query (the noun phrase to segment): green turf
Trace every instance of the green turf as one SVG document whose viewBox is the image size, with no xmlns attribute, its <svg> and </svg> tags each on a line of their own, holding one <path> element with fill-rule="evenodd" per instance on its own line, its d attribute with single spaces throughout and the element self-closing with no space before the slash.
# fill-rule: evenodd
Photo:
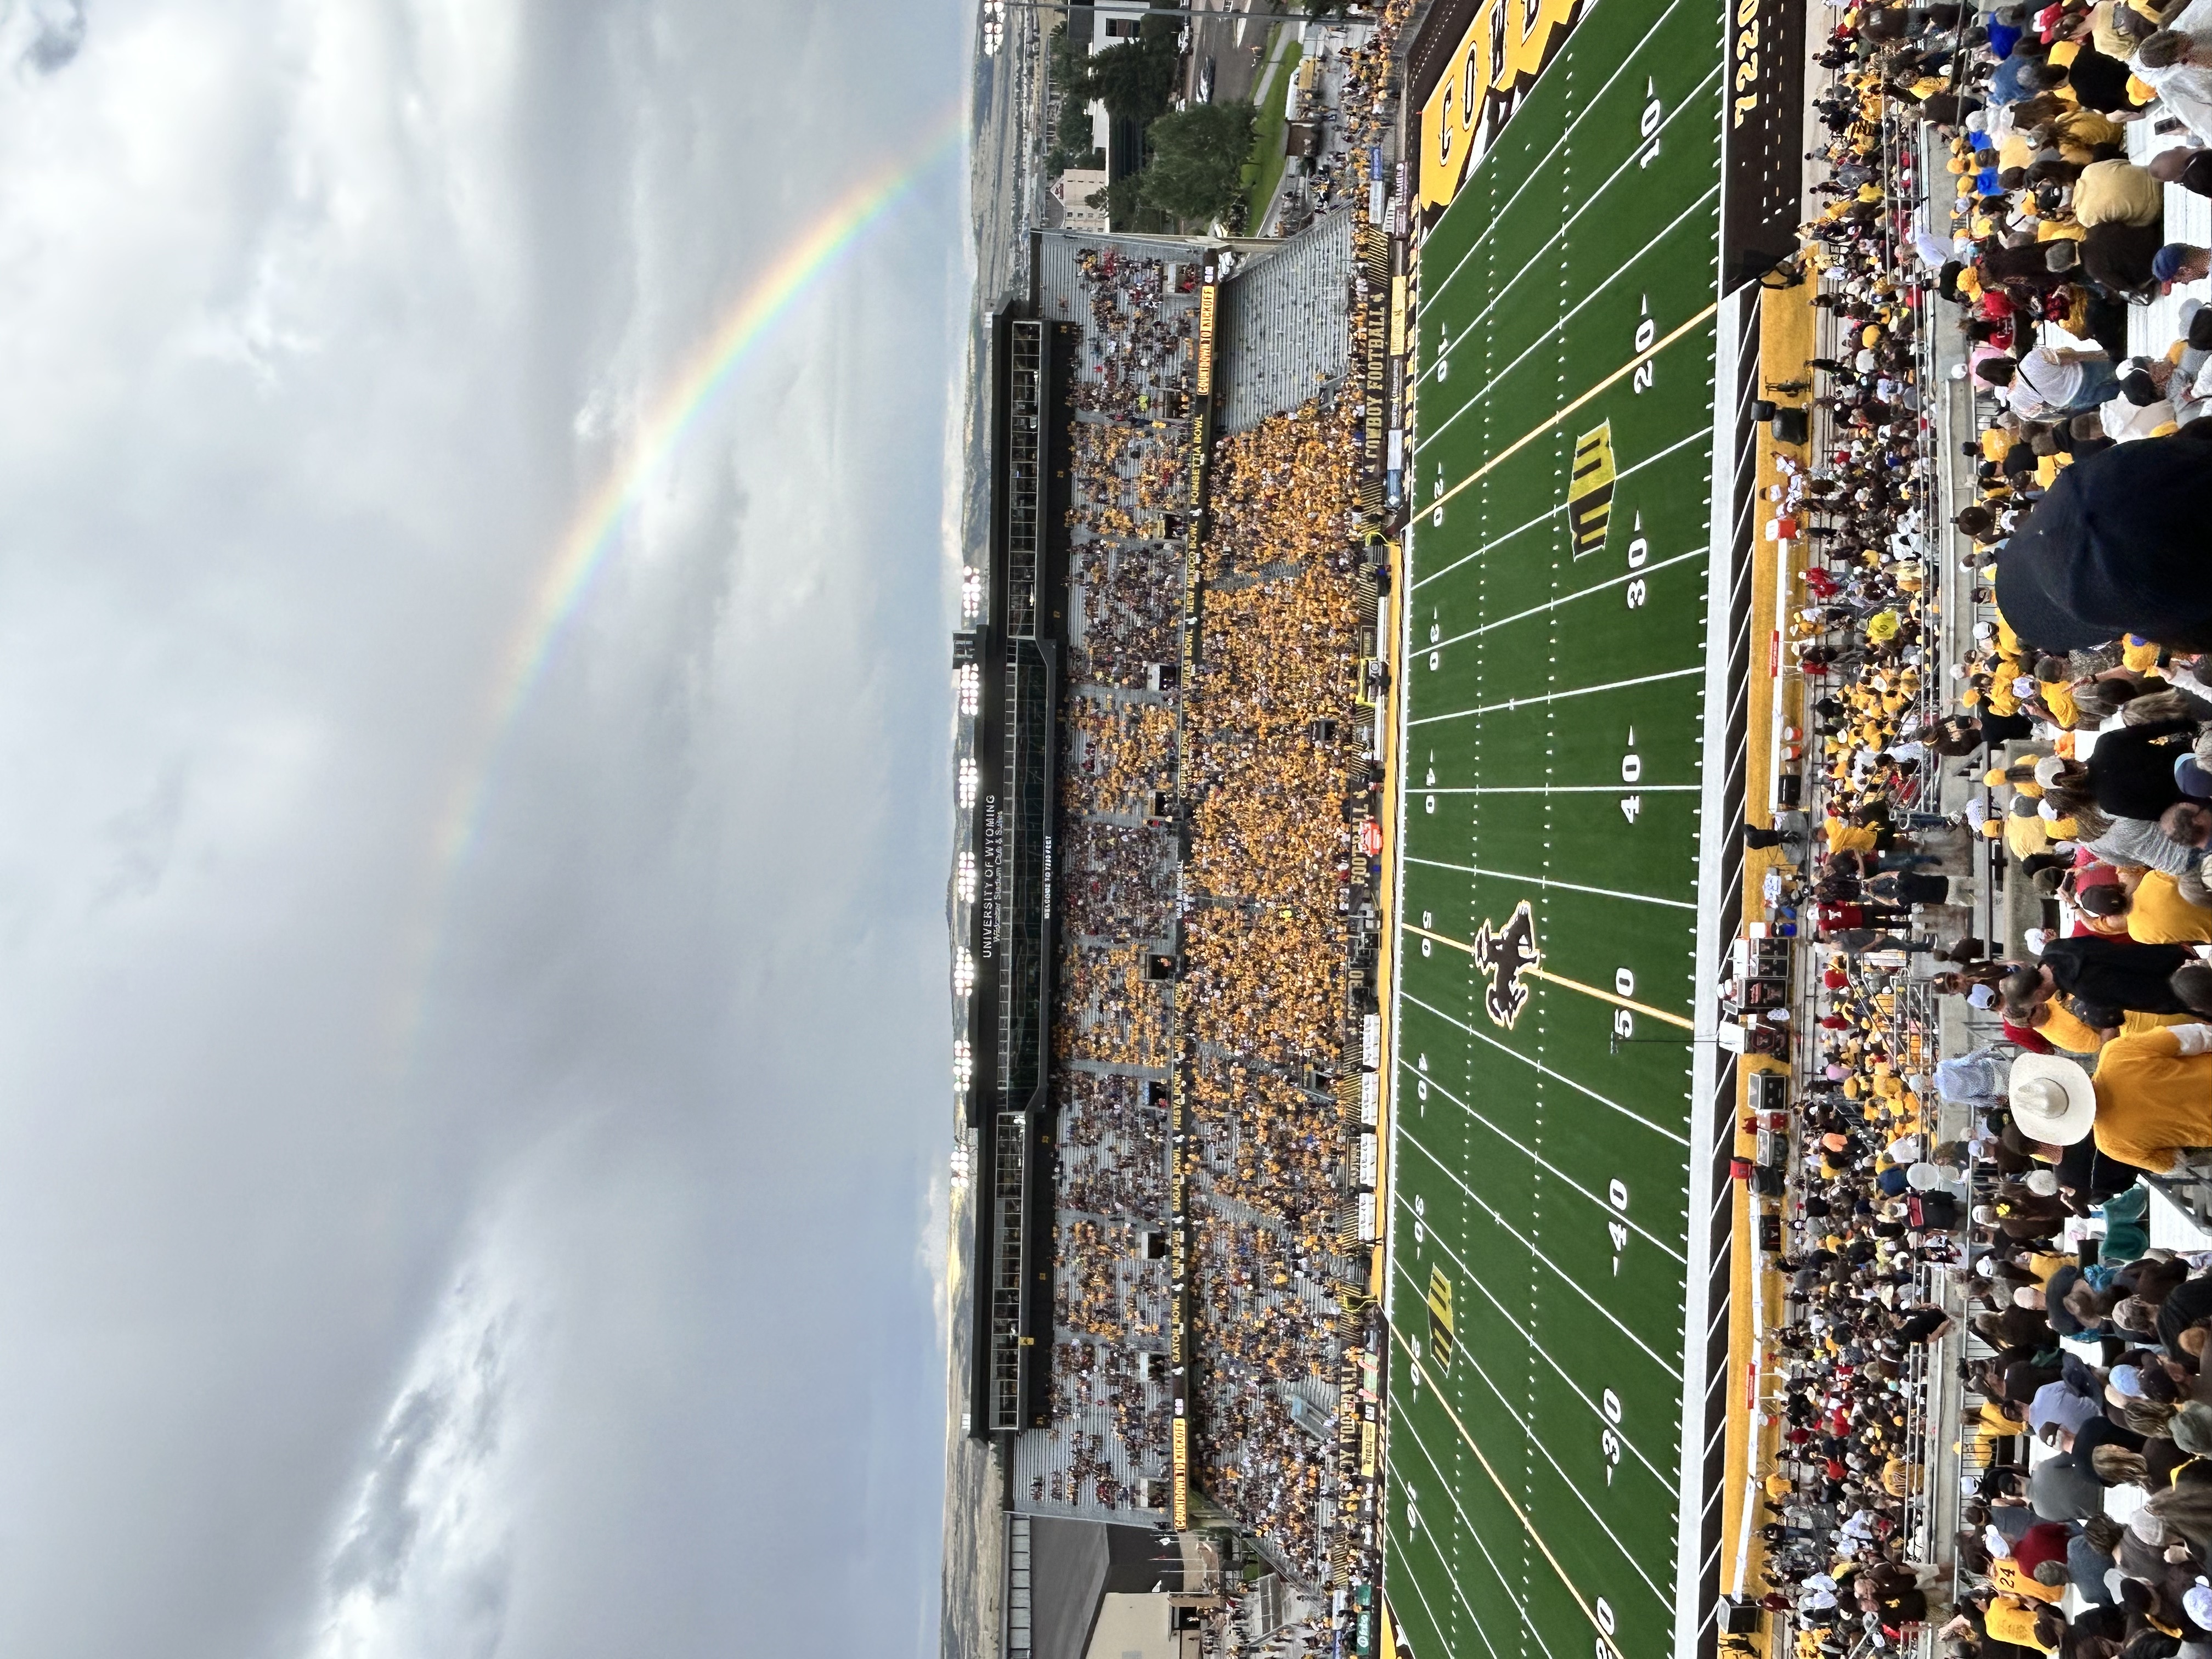
<svg viewBox="0 0 2212 1659">
<path fill-rule="evenodd" d="M 1716 292 L 1723 12 L 1701 0 L 1601 0 L 1516 111 L 1421 250 L 1408 566 L 1402 922 L 1462 941 L 1531 902 L 1547 972 L 1608 989 L 1626 970 L 1638 1002 L 1689 1014 L 1700 809 L 1715 335 L 1707 319 L 1656 355 L 1648 387 L 1623 378 L 1548 429 L 1546 420 L 1631 361 L 1645 319 L 1655 339 L 1698 317 Z M 1623 1659 L 1656 1659 L 1673 1648 L 1686 1274 L 1690 1046 L 1675 1027 L 1636 1014 L 1618 1050 L 1613 1005 L 1542 981 L 1510 1030 L 1483 1012 L 1485 981 L 1465 951 L 1400 932 L 1391 1322 L 1430 1365 L 1418 1387 L 1401 1345 L 1392 1351 L 1385 1584 L 1404 1639 L 1419 1659 L 1594 1659 L 1597 1634 L 1582 1605 L 1603 1601 Z M 1575 439 L 1608 421 L 1619 477 L 1605 545 L 1576 557 L 1563 512 Z M 1428 1361 L 1426 1297 L 1433 1269 L 1450 1278 L 1457 1344 L 1448 1371 Z M 1657 99 L 1659 153 L 1645 166 L 1644 106 Z M 1605 1438 L 1608 1389 L 1620 1408 L 1611 1457 Z"/>
</svg>

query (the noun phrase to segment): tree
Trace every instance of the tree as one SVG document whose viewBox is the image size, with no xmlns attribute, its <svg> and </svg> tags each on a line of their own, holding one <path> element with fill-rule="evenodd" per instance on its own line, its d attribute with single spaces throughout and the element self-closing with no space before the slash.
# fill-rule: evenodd
<svg viewBox="0 0 2212 1659">
<path fill-rule="evenodd" d="M 1070 82 L 1069 94 L 1103 102 L 1110 113 L 1145 122 L 1164 114 L 1173 100 L 1180 71 L 1179 26 L 1165 15 L 1144 18 L 1137 38 L 1088 56 L 1079 83 Z"/>
<path fill-rule="evenodd" d="M 1247 102 L 1196 106 L 1156 119 L 1146 132 L 1150 159 L 1139 178 L 1139 198 L 1146 204 L 1182 220 L 1206 220 L 1226 212 L 1242 196 L 1242 170 L 1251 151 L 1255 115 L 1254 106 Z"/>
<path fill-rule="evenodd" d="M 1073 149 L 1064 148 L 1057 143 L 1046 153 L 1046 170 L 1048 177 L 1057 179 L 1071 169 L 1103 169 L 1107 163 L 1103 149 L 1088 145 L 1087 136 L 1085 147 Z"/>
</svg>

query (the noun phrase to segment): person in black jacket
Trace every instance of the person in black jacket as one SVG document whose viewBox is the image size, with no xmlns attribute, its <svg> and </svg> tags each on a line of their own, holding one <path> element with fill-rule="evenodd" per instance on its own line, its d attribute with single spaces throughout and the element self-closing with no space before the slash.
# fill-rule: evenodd
<svg viewBox="0 0 2212 1659">
<path fill-rule="evenodd" d="M 2060 991 L 2071 996 L 2082 1019 L 2097 1030 L 2108 1031 L 2118 1027 L 2124 1012 L 2183 1013 L 2193 1012 L 2168 983 L 2176 969 L 2197 959 L 2186 947 L 2174 945 L 2146 945 L 2091 935 L 2051 940 L 2045 946 L 2039 964 L 2009 974 L 2001 987 L 2007 1003 L 2032 1009 Z"/>
<path fill-rule="evenodd" d="M 2089 786 L 2098 807 L 2109 815 L 2154 822 L 2164 811 L 2185 798 L 2174 774 L 2175 761 L 2190 754 L 2198 723 L 2185 717 L 2121 727 L 2100 734 L 2086 765 Z"/>
<path fill-rule="evenodd" d="M 2157 1309 L 2157 1334 L 2169 1355 L 2178 1359 L 2185 1358 L 2178 1340 L 2184 1331 L 2212 1314 L 2212 1276 L 2201 1276 L 2189 1279 L 2170 1291 Z"/>
</svg>

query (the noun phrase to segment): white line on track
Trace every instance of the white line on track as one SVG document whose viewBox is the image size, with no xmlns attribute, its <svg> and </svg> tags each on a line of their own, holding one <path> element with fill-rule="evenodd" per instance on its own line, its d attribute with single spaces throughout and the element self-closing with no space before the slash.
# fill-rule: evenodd
<svg viewBox="0 0 2212 1659">
<path fill-rule="evenodd" d="M 1448 574 L 1538 525 L 1547 522 L 1565 510 L 1564 501 L 1532 519 L 1435 571 L 1416 579 L 1411 586 L 1415 588 Z M 1711 428 L 1702 428 L 1616 473 L 1616 492 L 1620 481 L 1698 441 L 1711 443 Z"/>
<path fill-rule="evenodd" d="M 1437 422 L 1432 429 L 1423 430 L 1420 449 L 1441 436 L 1462 413 L 1479 404 L 1483 398 L 1516 368 L 1540 345 L 1565 327 L 1580 311 L 1608 291 L 1614 283 L 1630 273 L 1636 263 L 1673 233 L 1684 221 L 1703 206 L 1708 199 L 1718 196 L 1719 186 L 1717 183 L 1633 254 L 1620 263 L 1604 280 L 1588 290 L 1579 301 L 1528 344 L 1517 356 L 1492 376 L 1481 386 L 1469 390 L 1450 413 Z M 1492 298 L 1492 306 L 1495 306 L 1498 299 Z M 1565 223 L 1573 223 L 1571 217 Z M 1491 307 L 1486 307 L 1485 315 Z"/>
<path fill-rule="evenodd" d="M 1545 160 L 1547 163 L 1567 146 L 1581 123 L 1602 100 L 1620 76 L 1626 72 L 1644 48 L 1677 9 L 1681 0 L 1672 0 L 1633 48 L 1629 51 L 1599 89 L 1566 125 Z M 1477 250 L 1483 246 L 1491 230 L 1509 214 L 1523 191 L 1538 178 L 1550 175 L 1548 166 L 1530 166 L 1521 183 L 1437 287 L 1437 294 L 1448 286 Z"/>
<path fill-rule="evenodd" d="M 1629 1218 L 1614 1210 L 1609 1203 L 1591 1192 L 1538 1153 L 1492 1121 L 1468 1102 L 1461 1099 L 1440 1082 L 1401 1058 L 1401 1067 L 1410 1076 L 1434 1089 L 1495 1135 L 1510 1144 L 1540 1167 L 1596 1206 L 1608 1219 L 1618 1218 L 1679 1264 L 1686 1267 L 1686 1260 L 1682 1252 Z"/>
<path fill-rule="evenodd" d="M 1548 889 L 1553 888 L 1630 902 L 1650 903 L 1692 911 L 1697 908 L 1692 902 L 1601 888 L 1548 878 L 1534 877 L 1494 869 L 1406 856 L 1407 862 L 1502 880 L 1528 884 Z M 1696 786 L 1665 786 L 1671 791 L 1694 789 Z M 1431 793 L 1486 793 L 1480 791 L 1449 792 L 1439 790 Z M 1486 793 L 1506 793 L 1494 790 Z"/>
<path fill-rule="evenodd" d="M 1694 558 L 1708 556 L 1711 546 L 1702 544 L 1695 549 L 1620 574 L 1516 613 L 1498 618 L 1446 639 L 1432 641 L 1427 649 L 1435 653 L 1520 621 L 1539 616 L 1565 605 Z"/>
<path fill-rule="evenodd" d="M 1693 677 L 1703 678 L 1707 672 L 1702 664 L 1678 670 L 1635 677 L 1616 681 L 1503 702 L 1409 720 L 1408 726 L 1419 726 L 1504 711 L 1510 712 L 1565 699 Z"/>
<path fill-rule="evenodd" d="M 1533 1259 L 1540 1262 L 1675 1381 L 1680 1382 L 1680 1368 L 1656 1352 L 1571 1275 L 1556 1265 L 1521 1233 L 1432 1152 L 1415 1139 L 1409 1137 L 1406 1144 L 1413 1145 L 1451 1180 Z"/>
<path fill-rule="evenodd" d="M 1686 1148 L 1689 1144 L 1686 1135 L 1667 1128 L 1607 1098 L 1572 1079 L 1554 1071 L 1423 1001 L 1401 988 L 1404 1000 L 1443 1019 L 1457 1029 L 1480 1040 L 1531 1066 L 1541 1075 L 1560 1082 L 1644 1127 Z"/>
</svg>

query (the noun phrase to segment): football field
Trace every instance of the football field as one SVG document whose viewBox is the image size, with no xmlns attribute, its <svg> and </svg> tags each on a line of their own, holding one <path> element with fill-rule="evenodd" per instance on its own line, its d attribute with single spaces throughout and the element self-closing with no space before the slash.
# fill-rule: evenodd
<svg viewBox="0 0 2212 1659">
<path fill-rule="evenodd" d="M 1713 568 L 1716 367 L 1725 12 L 1705 0 L 1597 0 L 1521 102 L 1419 248 L 1403 616 L 1401 859 L 1395 936 L 1385 1589 L 1401 1643 L 1420 1659 L 1652 1659 L 1687 1647 L 1710 1609 L 1696 1605 L 1706 1477 L 1705 1227 L 1692 1239 L 1699 1070 L 1691 1012 L 1701 954 L 1711 971 L 1713 861 L 1699 826 L 1726 823 L 1708 799 Z"/>
</svg>

